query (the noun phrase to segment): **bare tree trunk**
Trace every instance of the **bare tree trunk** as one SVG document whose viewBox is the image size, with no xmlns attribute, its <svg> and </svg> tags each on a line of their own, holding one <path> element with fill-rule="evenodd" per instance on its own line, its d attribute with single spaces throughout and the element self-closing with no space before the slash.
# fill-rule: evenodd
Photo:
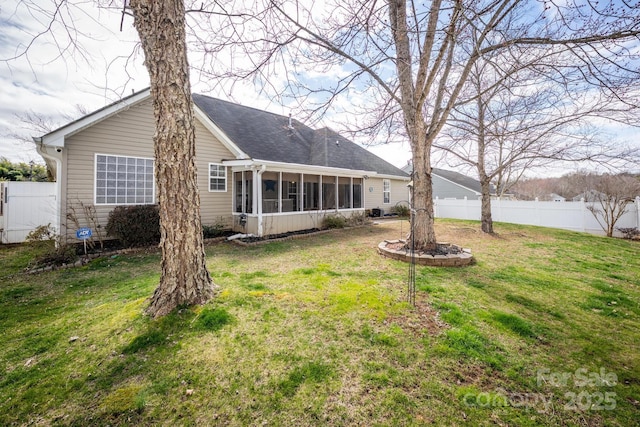
<svg viewBox="0 0 640 427">
<path fill-rule="evenodd" d="M 150 75 L 156 130 L 154 137 L 157 190 L 159 201 L 162 257 L 160 282 L 152 297 L 147 313 L 154 317 L 166 315 L 180 305 L 203 304 L 214 296 L 215 287 L 206 268 L 195 160 L 195 130 L 186 49 L 184 4 L 182 0 L 131 0 L 130 5 L 134 15 L 134 24 L 139 34 L 145 55 L 145 63 Z"/>
<path fill-rule="evenodd" d="M 490 234 L 494 234 L 491 207 L 490 181 L 485 168 L 486 151 L 485 124 L 485 113 L 486 103 L 483 101 L 482 96 L 478 96 L 477 101 L 478 121 L 477 125 L 478 129 L 477 139 L 478 151 L 477 166 L 478 174 L 481 186 L 481 228 L 483 232 Z M 478 95 L 482 93 L 479 77 L 474 83 Z M 479 76 L 475 75 L 474 78 Z"/>
<path fill-rule="evenodd" d="M 413 246 L 417 250 L 433 250 L 436 246 L 436 238 L 434 226 L 434 215 L 432 185 L 432 170 L 430 162 L 430 144 L 426 143 L 425 137 L 420 138 L 417 134 L 417 142 L 412 144 L 413 152 L 413 195 L 412 202 L 414 211 L 413 216 L 414 229 L 411 237 Z"/>
<path fill-rule="evenodd" d="M 389 17 L 391 24 L 397 52 L 396 68 L 398 75 L 400 94 L 399 102 L 404 114 L 405 125 L 412 149 L 413 165 L 413 197 L 412 202 L 414 211 L 413 222 L 414 226 L 411 238 L 413 248 L 417 250 L 431 250 L 436 248 L 436 235 L 435 237 L 430 154 L 433 138 L 429 139 L 420 101 L 413 80 L 411 52 L 407 26 L 406 0 L 395 0 L 389 2 Z"/>
<path fill-rule="evenodd" d="M 494 233 L 492 217 L 491 204 L 490 186 L 490 182 L 488 178 L 485 177 L 480 179 L 481 189 L 481 228 L 483 232 L 490 234 Z"/>
</svg>

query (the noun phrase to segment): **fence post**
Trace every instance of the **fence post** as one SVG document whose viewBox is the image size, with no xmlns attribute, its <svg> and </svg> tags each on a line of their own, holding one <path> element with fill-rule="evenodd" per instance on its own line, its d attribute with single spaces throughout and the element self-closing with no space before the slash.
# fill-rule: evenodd
<svg viewBox="0 0 640 427">
<path fill-rule="evenodd" d="M 586 232 L 586 216 L 587 214 L 586 201 L 584 197 L 580 198 L 580 202 L 582 210 L 582 219 L 581 230 L 582 232 Z"/>
<path fill-rule="evenodd" d="M 640 196 L 638 196 L 635 198 L 636 216 L 636 228 L 640 229 Z"/>
<path fill-rule="evenodd" d="M 433 201 L 434 207 L 434 218 L 438 218 L 438 202 L 439 198 L 437 195 Z"/>
</svg>

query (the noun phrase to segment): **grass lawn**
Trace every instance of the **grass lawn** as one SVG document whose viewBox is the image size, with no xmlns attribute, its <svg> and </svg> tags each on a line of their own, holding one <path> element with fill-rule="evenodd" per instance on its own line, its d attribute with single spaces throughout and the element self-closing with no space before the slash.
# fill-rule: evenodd
<svg viewBox="0 0 640 427">
<path fill-rule="evenodd" d="M 437 220 L 438 239 L 472 248 L 478 264 L 460 269 L 416 267 L 417 307 L 405 304 L 409 265 L 380 257 L 375 250 L 380 240 L 401 238 L 408 230 L 408 222 L 395 222 L 247 248 L 223 242 L 207 247 L 208 266 L 221 291 L 217 298 L 203 307 L 185 309 L 154 322 L 141 314 L 159 278 L 159 254 L 142 253 L 98 259 L 83 267 L 30 275 L 22 272 L 39 249 L 26 246 L 0 247 L 0 425 L 233 425 L 303 426 L 308 425 L 537 425 L 632 426 L 640 420 L 640 243 L 549 229 L 497 224 L 498 236 L 483 236 L 476 222 Z"/>
</svg>

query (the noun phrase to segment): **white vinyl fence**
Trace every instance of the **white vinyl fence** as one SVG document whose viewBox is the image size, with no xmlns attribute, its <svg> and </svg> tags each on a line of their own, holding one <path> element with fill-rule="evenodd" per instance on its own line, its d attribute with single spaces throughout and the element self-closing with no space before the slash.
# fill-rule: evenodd
<svg viewBox="0 0 640 427">
<path fill-rule="evenodd" d="M 493 221 L 564 229 L 602 235 L 606 234 L 593 215 L 586 207 L 591 204 L 583 201 L 575 202 L 529 201 L 517 201 L 496 199 L 491 201 L 492 209 L 492 217 Z M 435 217 L 475 220 L 480 220 L 481 214 L 481 200 L 453 199 L 434 199 Z M 640 228 L 640 196 L 634 202 L 628 205 L 625 214 L 616 222 L 616 228 Z"/>
<path fill-rule="evenodd" d="M 0 182 L 0 195 L 2 199 L 0 203 L 0 243 L 18 243 L 24 241 L 29 232 L 42 225 L 50 224 L 55 227 L 57 221 L 56 188 L 56 183 L 44 182 Z"/>
</svg>

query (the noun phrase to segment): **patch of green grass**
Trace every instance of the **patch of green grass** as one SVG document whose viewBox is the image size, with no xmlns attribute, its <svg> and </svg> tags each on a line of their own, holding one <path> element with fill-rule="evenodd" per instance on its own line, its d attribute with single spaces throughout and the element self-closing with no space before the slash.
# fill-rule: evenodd
<svg viewBox="0 0 640 427">
<path fill-rule="evenodd" d="M 504 358 L 496 344 L 487 338 L 476 328 L 470 325 L 465 325 L 458 328 L 453 328 L 445 332 L 445 340 L 441 343 L 439 348 L 441 351 L 468 359 L 480 361 L 496 369 L 501 369 L 504 362 Z"/>
<path fill-rule="evenodd" d="M 407 235 L 407 222 L 393 222 L 249 248 L 223 243 L 207 245 L 207 266 L 221 291 L 213 301 L 201 307 L 184 307 L 157 321 L 142 314 L 160 278 L 160 256 L 156 253 L 136 253 L 95 260 L 85 267 L 27 275 L 23 271 L 37 251 L 31 247 L 0 247 L 0 327 L 4 334 L 0 352 L 0 425 L 374 425 L 458 425 L 463 421 L 469 425 L 635 425 L 637 417 L 637 397 L 640 393 L 640 356 L 637 351 L 640 291 L 636 278 L 640 269 L 640 246 L 632 242 L 541 228 L 496 224 L 497 236 L 485 236 L 475 221 L 436 220 L 438 239 L 471 248 L 479 263 L 463 269 L 416 267 L 417 307 L 407 304 L 407 264 L 380 257 L 374 250 L 380 241 Z M 541 411 L 519 407 L 467 405 L 460 398 L 469 392 L 486 399 L 499 399 L 501 390 L 513 394 L 536 393 L 551 395 L 564 405 L 564 392 L 615 392 L 616 411 Z M 597 372 L 603 367 L 617 375 L 619 384 L 605 388 L 554 387 L 537 381 L 536 374 L 542 368 L 556 373 Z"/>
<path fill-rule="evenodd" d="M 517 304 L 530 310 L 537 313 L 539 315 L 543 315 L 548 314 L 558 319 L 564 319 L 565 315 L 542 304 L 529 298 L 519 295 L 509 293 L 505 295 L 505 300 L 509 302 Z"/>
<path fill-rule="evenodd" d="M 101 410 L 105 413 L 113 415 L 136 411 L 140 412 L 144 409 L 145 403 L 142 386 L 138 384 L 134 384 L 116 389 L 104 398 L 101 404 Z"/>
<path fill-rule="evenodd" d="M 233 317 L 229 314 L 227 310 L 223 308 L 213 308 L 215 309 L 205 308 L 199 314 L 195 323 L 198 328 L 210 331 L 217 331 L 233 321 Z"/>
<path fill-rule="evenodd" d="M 297 391 L 300 386 L 305 383 L 319 383 L 329 378 L 333 372 L 330 366 L 320 362 L 311 361 L 293 369 L 286 377 L 286 378 L 277 383 L 277 389 L 284 397 L 292 397 Z"/>
<path fill-rule="evenodd" d="M 440 312 L 441 319 L 453 326 L 461 326 L 469 321 L 469 316 L 463 313 L 457 305 L 453 303 L 444 302 L 433 304 Z"/>
<path fill-rule="evenodd" d="M 502 326 L 512 331 L 523 338 L 536 338 L 537 334 L 534 331 L 534 326 L 529 322 L 516 315 L 506 313 L 495 310 L 490 313 L 490 318 Z"/>
<path fill-rule="evenodd" d="M 384 362 L 366 361 L 364 367 L 365 371 L 363 374 L 363 380 L 375 387 L 385 387 L 395 385 L 399 381 L 400 373 L 396 369 Z"/>
<path fill-rule="evenodd" d="M 487 282 L 483 281 L 476 278 L 470 277 L 465 280 L 466 284 L 472 287 L 479 289 L 485 289 L 487 286 Z"/>
<path fill-rule="evenodd" d="M 393 336 L 389 334 L 382 332 L 375 332 L 369 325 L 365 325 L 362 329 L 360 336 L 370 343 L 374 345 L 380 345 L 390 347 L 394 347 L 398 345 L 398 340 Z"/>
<path fill-rule="evenodd" d="M 159 346 L 165 344 L 168 337 L 165 332 L 158 330 L 151 330 L 137 336 L 127 345 L 122 349 L 122 354 L 131 354 L 136 353 L 142 350 Z"/>
</svg>

